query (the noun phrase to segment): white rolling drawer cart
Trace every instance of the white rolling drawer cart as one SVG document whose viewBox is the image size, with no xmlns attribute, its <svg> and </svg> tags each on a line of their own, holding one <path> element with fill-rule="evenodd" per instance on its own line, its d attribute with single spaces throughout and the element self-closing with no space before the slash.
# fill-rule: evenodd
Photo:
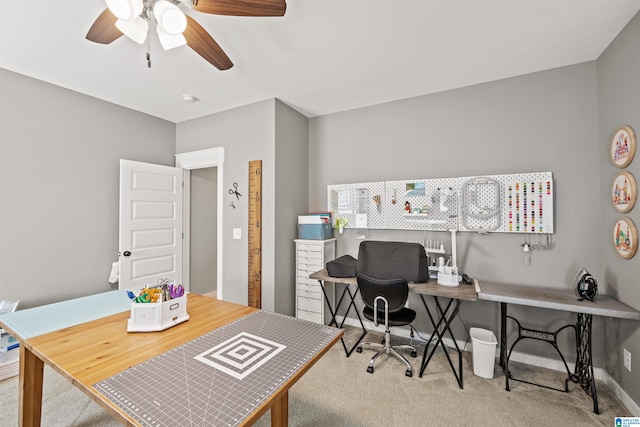
<svg viewBox="0 0 640 427">
<path fill-rule="evenodd" d="M 335 238 L 323 240 L 308 240 L 298 239 L 294 240 L 296 247 L 296 317 L 322 324 L 324 324 L 324 301 L 321 287 L 317 280 L 311 279 L 308 276 L 312 273 L 316 272 L 325 268 L 328 261 L 334 260 L 336 251 L 335 246 L 336 242 Z"/>
</svg>

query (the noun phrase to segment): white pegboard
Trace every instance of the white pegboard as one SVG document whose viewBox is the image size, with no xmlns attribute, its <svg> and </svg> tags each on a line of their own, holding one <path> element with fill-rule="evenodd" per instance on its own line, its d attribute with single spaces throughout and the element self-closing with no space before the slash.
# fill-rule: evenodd
<svg viewBox="0 0 640 427">
<path fill-rule="evenodd" d="M 456 228 L 458 211 L 457 178 L 444 178 L 440 179 L 422 179 L 367 183 L 328 185 L 328 209 L 332 214 L 332 218 L 342 217 L 348 220 L 347 228 L 357 228 L 357 214 L 366 214 L 367 222 L 367 228 L 376 229 L 431 230 L 440 230 L 444 231 Z M 410 207 L 410 211 L 405 210 L 407 201 Z M 380 196 L 379 203 L 373 198 Z"/>
<path fill-rule="evenodd" d="M 502 199 L 501 183 L 493 177 L 485 177 L 475 177 L 459 178 L 458 183 L 460 200 L 459 217 L 459 230 L 472 231 L 494 231 L 499 230 L 502 218 L 501 211 Z"/>
<path fill-rule="evenodd" d="M 328 207 L 333 219 L 343 217 L 348 219 L 348 228 L 357 228 L 356 215 L 366 213 L 366 228 L 377 229 L 420 230 L 444 231 L 449 230 L 543 234 L 553 234 L 554 199 L 553 180 L 551 171 L 474 177 L 441 178 L 350 184 L 328 185 Z M 406 201 L 410 206 L 410 213 L 406 209 Z M 379 203 L 374 200 L 379 195 Z"/>
<path fill-rule="evenodd" d="M 383 229 L 385 221 L 384 221 L 382 201 L 385 197 L 385 182 L 373 182 L 369 183 L 334 185 L 328 185 L 328 209 L 332 214 L 332 221 L 339 217 L 348 219 L 347 228 L 360 228 Z M 357 227 L 358 223 L 357 218 L 367 226 L 365 227 Z"/>
<path fill-rule="evenodd" d="M 550 173 L 528 174 L 505 183 L 506 191 L 506 201 L 502 215 L 506 218 L 504 231 L 526 233 L 543 233 L 552 234 L 554 230 L 554 201 L 554 191 L 552 174 Z M 511 194 L 511 203 L 508 202 Z M 515 196 L 515 204 L 513 199 Z"/>
<path fill-rule="evenodd" d="M 440 179 L 425 179 L 394 181 L 386 181 L 386 198 L 383 205 L 385 212 L 385 229 L 420 230 L 440 230 L 444 231 L 456 228 L 458 211 L 457 183 L 456 178 L 444 178 Z"/>
<path fill-rule="evenodd" d="M 459 178 L 460 198 L 460 212 L 459 231 L 488 231 L 513 233 L 550 234 L 554 232 L 553 214 L 554 210 L 553 202 L 554 196 L 552 172 L 538 172 L 536 173 L 527 173 L 500 175 L 492 175 L 484 177 L 469 177 Z M 477 205 L 488 208 L 494 205 L 497 187 L 488 183 L 494 181 L 499 187 L 499 209 L 496 215 L 479 218 L 467 215 L 468 212 L 483 212 Z M 483 184 L 473 185 L 473 180 L 481 181 L 487 179 Z M 477 204 L 469 202 L 473 199 L 478 200 Z M 465 187 L 465 183 L 471 183 Z"/>
</svg>

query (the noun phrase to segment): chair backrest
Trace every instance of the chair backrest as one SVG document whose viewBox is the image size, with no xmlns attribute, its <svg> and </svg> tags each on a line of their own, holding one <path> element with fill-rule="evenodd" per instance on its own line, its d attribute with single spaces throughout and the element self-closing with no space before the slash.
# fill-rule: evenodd
<svg viewBox="0 0 640 427">
<path fill-rule="evenodd" d="M 362 298 L 365 305 L 371 309 L 374 309 L 374 301 L 377 296 L 382 296 L 388 301 L 390 313 L 400 311 L 404 306 L 408 297 L 409 290 L 407 281 L 401 278 L 391 279 L 381 279 L 375 278 L 362 274 L 358 274 L 357 280 Z M 384 312 L 384 306 L 382 305 L 377 309 Z"/>
<path fill-rule="evenodd" d="M 410 282 L 428 282 L 429 274 L 426 253 L 424 247 L 418 243 L 383 241 L 366 240 L 360 243 L 359 247 L 356 270 L 358 274 L 364 274 L 368 276 L 383 279 L 389 279 L 402 278 Z"/>
</svg>

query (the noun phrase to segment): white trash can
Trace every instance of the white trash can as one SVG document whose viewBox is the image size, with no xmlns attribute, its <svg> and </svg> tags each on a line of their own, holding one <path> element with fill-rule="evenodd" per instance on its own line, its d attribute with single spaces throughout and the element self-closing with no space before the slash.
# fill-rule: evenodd
<svg viewBox="0 0 640 427">
<path fill-rule="evenodd" d="M 472 327 L 469 333 L 472 341 L 473 367 L 474 374 L 483 378 L 493 379 L 495 362 L 495 353 L 497 344 L 497 340 L 495 335 L 492 331 L 484 329 Z"/>
</svg>

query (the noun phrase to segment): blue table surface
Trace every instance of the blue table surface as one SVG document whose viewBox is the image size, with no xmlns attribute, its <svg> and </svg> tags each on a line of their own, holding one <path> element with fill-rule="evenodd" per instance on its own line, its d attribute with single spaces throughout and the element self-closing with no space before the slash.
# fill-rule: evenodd
<svg viewBox="0 0 640 427">
<path fill-rule="evenodd" d="M 124 290 L 116 290 L 32 308 L 0 315 L 0 324 L 11 330 L 17 339 L 26 339 L 94 320 L 131 309 L 131 301 Z"/>
</svg>

